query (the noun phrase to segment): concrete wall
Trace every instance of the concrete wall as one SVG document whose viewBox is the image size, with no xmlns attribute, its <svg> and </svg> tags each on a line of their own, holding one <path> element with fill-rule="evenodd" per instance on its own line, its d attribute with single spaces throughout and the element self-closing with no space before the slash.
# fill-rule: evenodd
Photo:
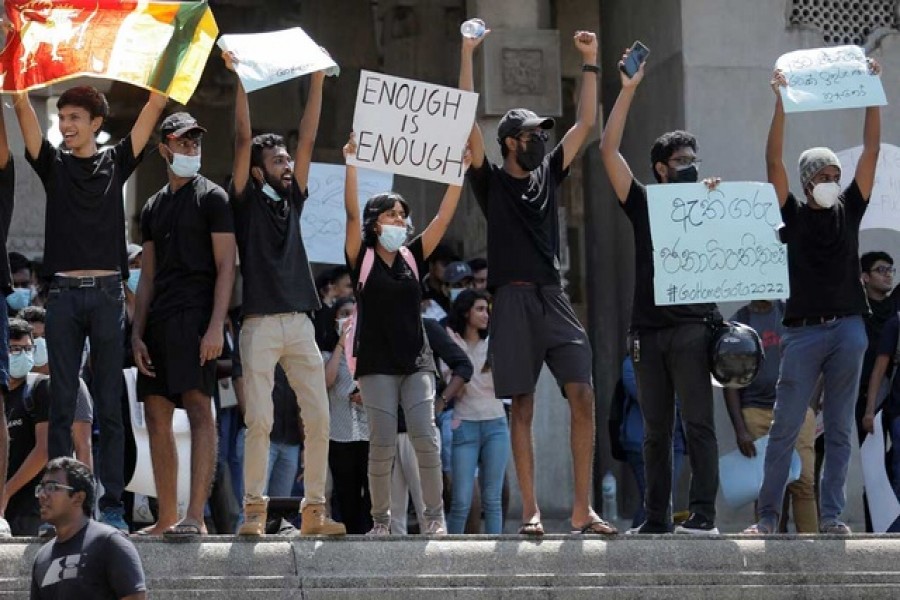
<svg viewBox="0 0 900 600">
<path fill-rule="evenodd" d="M 685 0 L 649 3 L 608 0 L 602 3 L 604 72 L 603 103 L 608 114 L 620 86 L 614 62 L 633 39 L 641 39 L 651 50 L 645 77 L 633 104 L 622 150 L 639 180 L 650 181 L 648 150 L 657 134 L 682 127 L 698 136 L 703 176 L 715 175 L 734 180 L 765 180 L 764 147 L 775 99 L 768 84 L 776 58 L 789 50 L 825 46 L 821 33 L 811 29 L 786 28 L 786 0 Z M 630 273 L 634 259 L 628 222 L 617 208 L 604 173 L 587 181 L 595 210 L 589 217 L 589 226 L 598 244 L 588 247 L 588 262 L 597 279 L 592 286 L 591 324 L 594 331 L 597 372 L 601 378 L 613 380 L 616 361 L 623 357 L 622 333 L 627 327 L 632 283 Z M 794 190 L 800 189 L 796 161 L 801 151 L 813 145 L 826 145 L 838 151 L 861 144 L 863 110 L 844 110 L 788 116 L 784 157 Z M 889 100 L 900 84 L 900 37 L 895 32 L 881 39 L 868 54 L 879 60 L 884 68 L 883 81 Z M 849 479 L 847 518 L 851 525 L 861 527 L 861 472 L 855 456 Z M 900 257 L 900 234 L 880 230 L 862 232 L 861 251 L 883 247 Z M 720 396 L 717 392 L 717 428 L 721 453 L 735 448 L 733 431 Z M 893 143 L 900 137 L 900 111 L 895 104 L 882 109 L 882 142 Z M 732 531 L 751 522 L 752 510 L 730 511 L 720 504 L 720 527 Z M 603 170 L 596 156 L 588 153 L 589 168 Z M 739 307 L 736 303 L 721 306 L 726 317 Z M 685 486 L 681 486 L 678 506 L 684 504 Z"/>
</svg>

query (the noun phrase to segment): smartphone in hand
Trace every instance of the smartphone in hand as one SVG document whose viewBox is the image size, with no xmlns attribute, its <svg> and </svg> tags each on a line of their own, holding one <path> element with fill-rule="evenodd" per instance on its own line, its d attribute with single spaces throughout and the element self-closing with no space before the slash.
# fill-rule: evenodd
<svg viewBox="0 0 900 600">
<path fill-rule="evenodd" d="M 619 69 L 630 79 L 639 70 L 640 66 L 646 59 L 650 51 L 641 41 L 635 41 Z"/>
</svg>

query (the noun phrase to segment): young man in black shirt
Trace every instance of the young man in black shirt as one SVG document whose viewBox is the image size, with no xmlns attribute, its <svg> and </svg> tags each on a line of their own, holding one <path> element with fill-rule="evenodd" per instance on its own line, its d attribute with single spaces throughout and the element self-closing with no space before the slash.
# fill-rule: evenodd
<svg viewBox="0 0 900 600">
<path fill-rule="evenodd" d="M 653 294 L 653 255 L 646 187 L 637 181 L 619 149 L 632 100 L 644 73 L 643 64 L 632 78 L 620 73 L 622 88 L 608 119 L 600 145 L 602 159 L 616 196 L 632 224 L 635 244 L 635 286 L 631 321 L 629 350 L 634 363 L 645 428 L 643 447 L 646 483 L 646 521 L 634 531 L 638 533 L 668 533 L 671 528 L 672 447 L 673 426 L 676 413 L 675 395 L 679 397 L 692 473 L 689 503 L 691 517 L 676 529 L 677 533 L 717 534 L 715 504 L 718 485 L 718 454 L 714 420 L 713 398 L 708 363 L 708 344 L 711 336 L 710 319 L 720 318 L 714 303 L 656 307 Z M 685 131 L 673 131 L 658 138 L 651 149 L 651 166 L 657 183 L 697 182 L 696 139 Z"/>
<path fill-rule="evenodd" d="M 145 600 L 147 591 L 140 556 L 128 537 L 114 528 L 92 520 L 89 516 L 93 507 L 94 487 L 93 476 L 87 466 L 70 457 L 60 457 L 49 462 L 39 483 L 32 493 L 38 498 L 41 518 L 55 527 L 57 535 L 37 552 L 32 570 L 30 600 L 50 600 L 75 598 L 97 600 Z"/>
<path fill-rule="evenodd" d="M 6 296 L 13 291 L 13 287 L 8 256 L 5 251 L 14 205 L 14 163 L 11 159 L 7 139 L 4 118 L 0 110 L 0 241 L 4 250 L 0 258 L 0 315 L 7 315 Z M 5 416 L 4 397 L 9 380 L 8 331 L 8 321 L 0 318 L 0 503 L 6 498 L 4 493 L 7 471 L 9 438 Z M 9 525 L 0 511 L 0 538 L 10 537 L 11 533 Z"/>
<path fill-rule="evenodd" d="M 571 412 L 571 442 L 575 486 L 571 523 L 573 532 L 609 534 L 617 531 L 594 512 L 589 503 L 594 442 L 594 392 L 592 382 L 592 357 L 588 339 L 560 285 L 559 262 L 560 245 L 557 190 L 576 155 L 597 122 L 597 41 L 594 33 L 578 31 L 573 41 L 584 62 L 577 120 L 555 148 L 545 155 L 546 132 L 555 122 L 524 109 L 509 110 L 499 124 L 498 138 L 503 158 L 503 165 L 494 165 L 485 158 L 484 140 L 478 125 L 474 125 L 469 140 L 472 164 L 467 176 L 488 223 L 489 286 L 495 293 L 490 343 L 490 352 L 497 395 L 513 398 L 511 426 L 512 449 L 523 503 L 521 534 L 540 535 L 544 532 L 534 488 L 534 455 L 532 437 L 535 386 L 543 363 L 546 362 L 567 396 Z M 475 39 L 463 37 L 459 88 L 473 91 L 473 52 L 485 36 Z"/>
<path fill-rule="evenodd" d="M 0 515 L 6 515 L 14 536 L 37 536 L 40 524 L 39 508 L 33 492 L 34 486 L 38 482 L 47 457 L 47 425 L 49 402 L 47 378 L 30 372 L 34 364 L 34 342 L 30 325 L 22 319 L 14 318 L 8 320 L 11 353 L 9 387 L 5 409 L 10 442 L 9 451 L 9 466 L 10 476 L 6 484 L 7 497 L 0 500 Z"/>
<path fill-rule="evenodd" d="M 264 497 L 273 415 L 272 389 L 276 362 L 281 364 L 297 397 L 304 426 L 304 469 L 305 497 L 301 506 L 301 535 L 343 535 L 347 530 L 327 516 L 325 497 L 330 421 L 323 360 L 316 344 L 314 326 L 310 316 L 320 305 L 299 227 L 299 220 L 308 193 L 307 184 L 321 108 L 324 72 L 310 74 L 310 89 L 299 127 L 299 139 L 293 162 L 280 135 L 266 134 L 252 138 L 248 97 L 240 81 L 236 80 L 235 149 L 230 197 L 234 214 L 243 280 L 243 324 L 240 339 L 246 407 L 245 420 L 247 426 L 244 461 L 244 521 L 239 534 L 264 535 L 268 500 Z M 228 53 L 223 55 L 229 70 L 239 58 Z"/>
<path fill-rule="evenodd" d="M 72 450 L 71 428 L 75 412 L 80 368 L 86 337 L 90 340 L 95 405 L 100 423 L 99 478 L 106 492 L 100 500 L 101 520 L 127 532 L 122 502 L 124 445 L 121 402 L 124 354 L 124 301 L 123 280 L 128 278 L 122 187 L 141 160 L 142 153 L 168 98 L 153 91 L 129 134 L 116 145 L 100 150 L 95 139 L 109 110 L 105 96 L 90 86 L 80 86 L 64 91 L 57 103 L 64 149 L 56 148 L 48 141 L 27 94 L 16 95 L 15 108 L 24 139 L 27 159 L 43 183 L 47 197 L 43 275 L 51 281 L 47 310 L 48 351 L 55 375 L 51 392 L 49 457 L 68 456 Z"/>
<path fill-rule="evenodd" d="M 203 129 L 189 113 L 179 112 L 168 116 L 161 124 L 159 151 L 166 163 L 168 184 L 147 201 L 141 213 L 143 244 L 141 277 L 138 286 L 132 333 L 133 354 L 138 371 L 137 394 L 145 406 L 160 514 L 159 519 L 146 533 L 182 535 L 200 534 L 204 529 L 203 514 L 215 470 L 217 433 L 210 403 L 217 386 L 216 367 L 223 343 L 224 327 L 234 279 L 236 252 L 233 219 L 226 191 L 199 173 Z M 177 524 L 177 456 L 172 426 L 174 408 L 185 408 L 191 425 L 191 481 L 190 498 L 184 519 Z"/>
<path fill-rule="evenodd" d="M 840 519 L 846 501 L 844 489 L 851 450 L 851 434 L 863 360 L 867 342 L 863 316 L 870 313 L 861 279 L 859 253 L 859 228 L 871 194 L 880 147 L 880 110 L 877 106 L 865 108 L 862 150 L 852 182 L 842 191 L 839 186 L 842 168 L 837 157 L 829 148 L 811 148 L 800 154 L 799 167 L 803 195 L 799 198 L 790 192 L 783 154 L 785 113 L 780 88 L 787 86 L 784 74 L 776 69 L 771 84 L 777 100 L 766 145 L 767 176 L 776 191 L 784 224 L 780 237 L 787 246 L 791 295 L 787 300 L 784 322 L 786 327 L 781 346 L 782 357 L 773 422 L 766 451 L 764 477 L 758 501 L 758 521 L 745 532 L 767 534 L 776 531 L 791 460 L 791 454 L 820 373 L 824 381 L 825 458 L 820 489 L 819 530 L 823 533 L 846 535 L 851 531 Z M 880 68 L 873 60 L 869 67 L 874 74 L 880 73 Z"/>
</svg>

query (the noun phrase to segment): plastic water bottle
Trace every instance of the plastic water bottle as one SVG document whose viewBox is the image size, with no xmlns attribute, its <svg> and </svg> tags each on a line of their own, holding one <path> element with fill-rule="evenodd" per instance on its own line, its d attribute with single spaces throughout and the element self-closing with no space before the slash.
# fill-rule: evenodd
<svg viewBox="0 0 900 600">
<path fill-rule="evenodd" d="M 603 514 L 608 521 L 614 521 L 618 520 L 617 502 L 617 484 L 615 476 L 609 470 L 604 476 L 602 480 Z"/>
<path fill-rule="evenodd" d="M 466 20 L 460 27 L 460 31 L 463 36 L 469 38 L 480 38 L 484 33 L 486 29 L 484 21 L 477 18 Z"/>
</svg>

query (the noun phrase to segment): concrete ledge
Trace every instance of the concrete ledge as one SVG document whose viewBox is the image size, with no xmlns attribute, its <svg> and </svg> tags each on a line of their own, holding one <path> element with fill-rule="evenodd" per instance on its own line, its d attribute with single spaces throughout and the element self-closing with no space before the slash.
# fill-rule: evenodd
<svg viewBox="0 0 900 600">
<path fill-rule="evenodd" d="M 155 538 L 135 539 L 154 599 L 346 599 L 363 597 L 376 600 L 404 598 L 453 599 L 491 599 L 684 598 L 833 598 L 842 600 L 900 597 L 900 535 L 721 537 L 664 536 L 597 538 L 549 535 L 537 540 L 515 536 L 452 536 L 444 538 L 392 537 L 375 540 L 352 535 L 340 540 L 268 536 L 260 541 L 212 535 L 200 541 L 176 542 Z M 1 599 L 27 598 L 31 563 L 39 544 L 36 540 L 0 541 L 0 595 Z"/>
</svg>

